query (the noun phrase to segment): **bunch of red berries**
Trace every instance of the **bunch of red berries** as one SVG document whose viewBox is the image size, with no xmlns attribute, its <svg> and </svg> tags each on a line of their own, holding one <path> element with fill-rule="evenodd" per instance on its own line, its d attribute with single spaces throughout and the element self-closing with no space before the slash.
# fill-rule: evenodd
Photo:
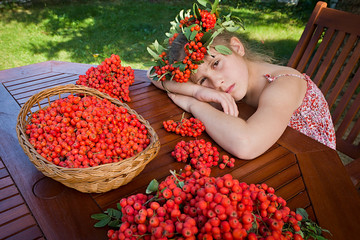
<svg viewBox="0 0 360 240">
<path fill-rule="evenodd" d="M 194 36 L 184 47 L 184 50 L 187 56 L 182 60 L 183 67 L 178 66 L 178 63 L 170 64 L 166 53 L 162 52 L 159 56 L 162 60 L 163 64 L 160 66 L 154 66 L 155 73 L 158 77 L 158 80 L 165 81 L 166 79 L 170 79 L 179 82 L 186 82 L 189 80 L 191 72 L 197 69 L 199 64 L 203 61 L 205 54 L 206 56 L 207 51 L 206 47 L 203 46 L 204 42 L 202 40 L 204 33 L 211 30 L 215 27 L 216 21 L 216 16 L 206 10 L 199 9 L 200 14 L 199 19 L 192 15 L 186 17 L 180 20 L 179 28 L 188 27 Z M 176 32 L 169 40 L 169 45 L 171 45 L 178 35 Z"/>
<path fill-rule="evenodd" d="M 130 114 L 127 109 L 121 106 L 116 106 L 106 99 L 100 99 L 94 96 L 82 97 L 70 95 L 66 98 L 57 100 L 51 103 L 49 107 L 40 110 L 32 115 L 30 123 L 26 127 L 26 132 L 29 136 L 29 141 L 35 148 L 38 153 L 50 162 L 62 167 L 77 168 L 91 167 L 107 163 L 117 162 L 135 155 L 140 152 L 148 146 L 150 142 L 146 126 L 140 122 L 135 114 Z"/>
<path fill-rule="evenodd" d="M 190 68 L 186 65 L 185 70 L 181 71 L 179 67 L 175 67 L 175 64 L 169 64 L 169 59 L 168 61 L 166 52 L 162 52 L 159 56 L 162 60 L 161 61 L 163 62 L 164 66 L 154 66 L 154 71 L 157 76 L 159 81 L 164 81 L 168 79 L 170 79 L 179 82 L 186 82 L 189 80 L 191 72 Z M 198 65 L 193 65 L 191 69 L 197 69 Z"/>
<path fill-rule="evenodd" d="M 263 184 L 249 184 L 236 180 L 229 174 L 218 177 L 210 177 L 211 169 L 205 168 L 193 171 L 188 164 L 183 171 L 179 173 L 174 172 L 158 185 L 155 195 L 136 194 L 120 200 L 121 212 L 121 224 L 119 230 L 109 230 L 107 234 L 110 240 L 125 239 L 143 239 L 147 240 L 156 239 L 177 239 L 181 240 L 210 239 L 232 239 L 236 240 L 245 239 L 303 239 L 299 233 L 300 229 L 299 222 L 303 217 L 288 208 L 284 199 L 275 195 L 273 188 Z"/>
<path fill-rule="evenodd" d="M 200 136 L 205 129 L 205 127 L 203 123 L 198 119 L 193 117 L 187 118 L 183 117 L 180 121 L 168 120 L 163 122 L 163 125 L 166 131 L 171 132 L 173 132 L 182 136 L 190 136 L 195 137 Z"/>
<path fill-rule="evenodd" d="M 208 31 L 214 28 L 217 20 L 216 17 L 216 15 L 209 12 L 208 11 L 199 9 L 201 17 L 201 21 L 202 27 L 206 30 L 204 31 Z"/>
<path fill-rule="evenodd" d="M 216 147 L 212 146 L 211 142 L 207 142 L 203 139 L 198 139 L 196 140 L 191 140 L 187 142 L 183 141 L 178 142 L 175 147 L 174 151 L 171 152 L 171 155 L 179 162 L 190 163 L 195 169 L 199 169 L 205 167 L 210 167 L 218 165 L 219 157 L 219 153 Z"/>
<path fill-rule="evenodd" d="M 134 70 L 130 66 L 126 67 L 121 66 L 121 61 L 119 55 L 112 54 L 110 58 L 105 59 L 100 65 L 96 67 L 92 67 L 87 70 L 86 75 L 80 75 L 78 80 L 76 84 L 94 88 L 104 93 L 106 93 L 110 96 L 120 100 L 130 102 L 129 91 L 129 87 L 133 84 L 134 80 Z"/>
<path fill-rule="evenodd" d="M 235 159 L 231 157 L 230 157 L 227 155 L 222 155 L 222 163 L 219 164 L 219 168 L 221 169 L 225 169 L 225 167 L 233 168 L 235 165 Z"/>
</svg>

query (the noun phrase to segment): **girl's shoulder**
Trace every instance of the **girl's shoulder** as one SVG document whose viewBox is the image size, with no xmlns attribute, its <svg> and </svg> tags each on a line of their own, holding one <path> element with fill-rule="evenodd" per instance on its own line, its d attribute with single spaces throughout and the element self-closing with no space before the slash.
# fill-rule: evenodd
<svg viewBox="0 0 360 240">
<path fill-rule="evenodd" d="M 293 80 L 300 79 L 305 79 L 305 76 L 297 70 L 293 68 L 285 66 L 277 66 L 273 68 L 272 71 L 264 75 L 264 76 L 268 81 L 269 82 L 273 82 L 279 79 L 283 79 L 281 80 L 288 79 L 295 79 Z"/>
<path fill-rule="evenodd" d="M 260 100 L 270 103 L 271 101 L 286 103 L 295 107 L 300 105 L 304 97 L 307 90 L 307 85 L 306 76 L 294 69 L 289 67 L 277 67 L 272 71 L 264 76 L 268 83 L 264 89 L 260 97 Z"/>
</svg>

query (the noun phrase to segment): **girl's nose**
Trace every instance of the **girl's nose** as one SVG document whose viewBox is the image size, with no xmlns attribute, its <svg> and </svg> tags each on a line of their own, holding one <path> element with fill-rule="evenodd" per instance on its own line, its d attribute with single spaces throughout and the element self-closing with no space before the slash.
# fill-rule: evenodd
<svg viewBox="0 0 360 240">
<path fill-rule="evenodd" d="M 219 76 L 213 76 L 212 81 L 215 89 L 220 89 L 224 82 L 223 78 L 222 78 Z"/>
</svg>

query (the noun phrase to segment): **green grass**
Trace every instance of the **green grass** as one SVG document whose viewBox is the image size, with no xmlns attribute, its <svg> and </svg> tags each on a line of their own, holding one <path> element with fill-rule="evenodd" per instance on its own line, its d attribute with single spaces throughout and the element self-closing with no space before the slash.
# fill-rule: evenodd
<svg viewBox="0 0 360 240">
<path fill-rule="evenodd" d="M 0 70 L 51 60 L 97 64 L 112 54 L 118 54 L 121 58 L 124 65 L 129 65 L 133 68 L 146 69 L 151 59 L 145 48 L 156 39 L 163 40 L 165 32 L 171 27 L 169 23 L 182 8 L 191 8 L 193 1 L 171 1 L 159 0 L 155 1 L 141 0 L 109 0 L 107 1 L 96 1 L 70 2 L 65 4 L 39 5 L 27 7 L 13 6 L 6 6 L 0 9 Z M 273 4 L 271 8 L 257 4 L 240 6 L 236 9 L 229 5 L 224 7 L 233 9 L 235 15 L 241 17 L 245 22 L 245 35 L 259 46 L 269 52 L 273 53 L 276 58 L 285 62 L 289 59 L 302 32 L 310 13 L 294 15 L 294 8 L 285 11 Z M 98 53 L 98 57 L 93 56 Z"/>
</svg>

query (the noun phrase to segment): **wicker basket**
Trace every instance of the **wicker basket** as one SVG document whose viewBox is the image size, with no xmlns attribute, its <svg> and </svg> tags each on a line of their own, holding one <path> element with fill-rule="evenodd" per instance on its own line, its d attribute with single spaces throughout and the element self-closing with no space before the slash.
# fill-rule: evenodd
<svg viewBox="0 0 360 240">
<path fill-rule="evenodd" d="M 160 143 L 156 133 L 146 120 L 127 105 L 97 90 L 83 86 L 75 85 L 64 85 L 44 90 L 32 96 L 23 106 L 20 111 L 18 116 L 16 129 L 19 142 L 25 152 L 37 169 L 47 176 L 67 186 L 86 193 L 95 192 L 99 193 L 108 191 L 119 187 L 128 183 L 143 170 L 146 165 L 156 156 L 160 148 Z M 47 108 L 50 104 L 51 100 L 58 99 L 70 94 L 83 94 L 89 96 L 95 96 L 102 99 L 107 99 L 115 105 L 127 108 L 130 114 L 134 114 L 138 117 L 139 121 L 147 127 L 150 143 L 143 151 L 134 156 L 115 163 L 110 163 L 88 168 L 66 168 L 58 166 L 48 161 L 39 154 L 36 151 L 29 141 L 29 136 L 25 133 L 26 125 L 31 121 L 31 113 L 40 110 L 45 102 Z"/>
</svg>

